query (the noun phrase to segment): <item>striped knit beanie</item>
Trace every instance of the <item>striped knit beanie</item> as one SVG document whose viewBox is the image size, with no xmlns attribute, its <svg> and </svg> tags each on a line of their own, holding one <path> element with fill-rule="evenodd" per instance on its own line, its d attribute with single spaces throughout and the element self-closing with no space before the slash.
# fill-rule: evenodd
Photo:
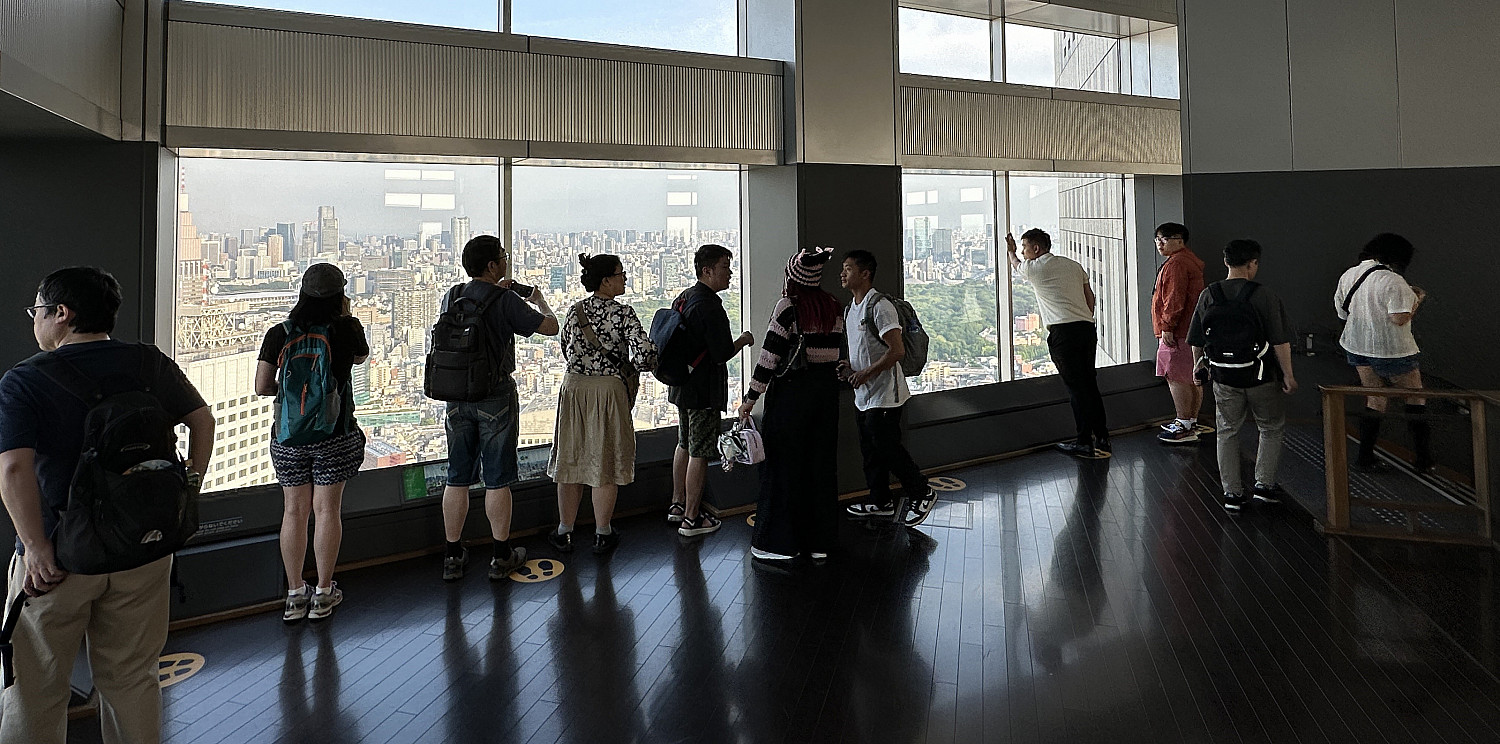
<svg viewBox="0 0 1500 744">
<path fill-rule="evenodd" d="M 820 286 L 823 267 L 831 258 L 834 248 L 822 247 L 816 247 L 811 249 L 801 249 L 789 259 L 786 268 L 787 277 L 795 283 L 812 287 Z"/>
</svg>

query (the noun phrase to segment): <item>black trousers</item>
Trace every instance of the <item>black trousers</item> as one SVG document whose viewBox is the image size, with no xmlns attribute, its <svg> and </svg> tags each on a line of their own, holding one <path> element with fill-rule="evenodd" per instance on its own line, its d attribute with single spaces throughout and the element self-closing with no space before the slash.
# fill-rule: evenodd
<svg viewBox="0 0 1500 744">
<path fill-rule="evenodd" d="M 889 408 L 876 408 L 856 413 L 865 478 L 870 491 L 870 501 L 881 504 L 891 501 L 890 479 L 893 472 L 908 498 L 919 498 L 927 492 L 927 480 L 902 443 L 901 407 Z"/>
<path fill-rule="evenodd" d="M 1078 442 L 1086 444 L 1108 440 L 1105 409 L 1097 383 L 1095 363 L 1097 344 L 1096 324 L 1087 321 L 1050 325 L 1047 342 L 1051 358 L 1069 392 L 1071 405 L 1074 415 Z"/>
</svg>

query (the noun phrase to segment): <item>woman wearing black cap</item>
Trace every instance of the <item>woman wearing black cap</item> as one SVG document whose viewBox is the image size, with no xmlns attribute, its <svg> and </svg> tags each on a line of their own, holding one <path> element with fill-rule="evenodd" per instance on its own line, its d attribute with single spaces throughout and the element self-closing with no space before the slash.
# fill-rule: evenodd
<svg viewBox="0 0 1500 744">
<path fill-rule="evenodd" d="M 365 437 L 355 421 L 351 379 L 353 365 L 366 361 L 370 351 L 360 322 L 349 314 L 349 300 L 344 294 L 345 276 L 335 264 L 320 263 L 310 266 L 303 275 L 299 296 L 286 321 L 267 330 L 259 354 L 255 382 L 256 394 L 277 396 L 270 452 L 273 466 L 285 496 L 280 545 L 289 588 L 283 619 L 288 622 L 326 619 L 343 598 L 332 577 L 342 537 L 341 502 L 345 482 L 358 471 L 364 459 Z M 314 554 L 318 577 L 316 590 L 303 580 L 309 514 L 315 515 Z"/>
<path fill-rule="evenodd" d="M 739 414 L 748 419 L 758 397 L 766 395 L 762 427 L 766 456 L 761 468 L 761 486 L 751 553 L 755 559 L 784 562 L 804 552 L 815 561 L 825 559 L 836 541 L 837 519 L 836 447 L 838 412 L 838 381 L 836 371 L 844 346 L 844 322 L 838 301 L 820 287 L 822 271 L 832 254 L 831 247 L 799 250 L 787 263 L 785 291 L 773 310 L 764 345 Z"/>
</svg>

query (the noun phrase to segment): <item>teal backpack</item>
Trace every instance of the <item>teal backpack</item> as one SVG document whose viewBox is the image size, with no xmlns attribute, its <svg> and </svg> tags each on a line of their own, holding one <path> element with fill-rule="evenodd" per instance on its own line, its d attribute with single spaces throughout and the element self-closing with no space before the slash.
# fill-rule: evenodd
<svg viewBox="0 0 1500 744">
<path fill-rule="evenodd" d="M 288 336 L 278 359 L 279 381 L 276 403 L 276 441 L 285 445 L 304 445 L 317 443 L 329 438 L 336 432 L 342 410 L 341 390 L 332 370 L 331 328 L 326 325 L 316 325 L 304 330 L 294 327 L 290 320 L 282 324 Z"/>
</svg>

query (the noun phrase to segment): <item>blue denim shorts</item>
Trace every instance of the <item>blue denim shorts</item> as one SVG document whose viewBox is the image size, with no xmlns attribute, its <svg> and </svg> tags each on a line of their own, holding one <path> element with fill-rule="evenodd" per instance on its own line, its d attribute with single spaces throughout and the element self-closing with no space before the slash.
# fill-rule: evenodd
<svg viewBox="0 0 1500 744">
<path fill-rule="evenodd" d="M 482 481 L 486 490 L 507 487 L 518 479 L 518 446 L 519 408 L 516 386 L 510 385 L 496 395 L 483 401 L 471 402 L 448 402 L 446 428 L 448 447 L 448 473 L 445 485 L 467 487 Z"/>
<path fill-rule="evenodd" d="M 1356 367 L 1370 367 L 1378 377 L 1389 379 L 1409 373 L 1420 368 L 1420 353 L 1404 357 L 1394 358 L 1380 358 L 1363 356 L 1346 351 L 1346 357 L 1349 364 Z"/>
</svg>

